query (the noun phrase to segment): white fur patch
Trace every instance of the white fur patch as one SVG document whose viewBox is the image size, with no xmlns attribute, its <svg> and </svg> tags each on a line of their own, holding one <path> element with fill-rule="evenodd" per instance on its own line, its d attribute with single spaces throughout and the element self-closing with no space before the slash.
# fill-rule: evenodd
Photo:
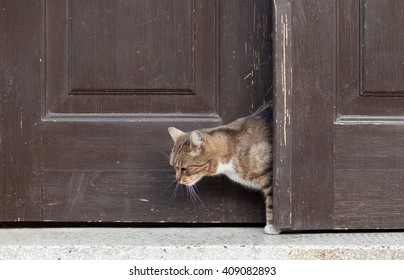
<svg viewBox="0 0 404 280">
<path fill-rule="evenodd" d="M 276 235 L 280 233 L 280 231 L 275 228 L 272 224 L 267 224 L 264 229 L 264 232 L 267 234 L 272 235 Z"/>
<path fill-rule="evenodd" d="M 216 173 L 217 175 L 222 174 L 227 176 L 227 177 L 233 181 L 248 187 L 257 188 L 259 187 L 257 186 L 256 186 L 250 181 L 248 181 L 242 178 L 237 172 L 237 171 L 234 166 L 231 162 L 227 163 L 219 163 L 217 169 Z"/>
<path fill-rule="evenodd" d="M 224 174 L 230 176 L 238 176 L 236 171 L 232 163 L 221 163 L 219 162 L 216 173 L 219 174 Z"/>
</svg>

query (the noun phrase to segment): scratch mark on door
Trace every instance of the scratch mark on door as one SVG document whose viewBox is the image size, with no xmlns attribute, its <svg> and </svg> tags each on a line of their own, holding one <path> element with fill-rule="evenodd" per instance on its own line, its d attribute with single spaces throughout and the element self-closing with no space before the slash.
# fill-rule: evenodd
<svg viewBox="0 0 404 280">
<path fill-rule="evenodd" d="M 283 37 L 282 64 L 282 84 L 283 106 L 283 115 L 284 119 L 283 124 L 283 141 L 285 146 L 287 142 L 287 125 L 290 124 L 290 115 L 287 106 L 287 95 L 288 93 L 286 77 L 286 67 L 287 69 L 286 60 L 286 56 L 287 56 L 286 52 L 286 48 L 288 44 L 288 20 L 287 15 L 282 15 L 281 17 L 282 31 Z"/>
</svg>

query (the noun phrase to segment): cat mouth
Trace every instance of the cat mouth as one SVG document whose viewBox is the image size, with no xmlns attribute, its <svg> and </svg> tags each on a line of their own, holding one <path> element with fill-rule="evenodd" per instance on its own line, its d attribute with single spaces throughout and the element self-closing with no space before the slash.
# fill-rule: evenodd
<svg viewBox="0 0 404 280">
<path fill-rule="evenodd" d="M 202 178 L 198 178 L 191 180 L 192 179 L 183 180 L 179 180 L 179 183 L 188 187 L 191 187 L 196 185 L 196 183 Z"/>
<path fill-rule="evenodd" d="M 194 181 L 181 181 L 183 180 L 179 181 L 179 183 L 188 187 L 191 187 L 195 185 L 197 183 Z"/>
</svg>

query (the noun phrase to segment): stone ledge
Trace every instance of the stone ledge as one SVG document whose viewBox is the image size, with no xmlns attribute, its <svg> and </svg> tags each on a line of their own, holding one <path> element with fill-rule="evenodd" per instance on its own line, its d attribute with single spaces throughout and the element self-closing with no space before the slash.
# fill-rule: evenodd
<svg viewBox="0 0 404 280">
<path fill-rule="evenodd" d="M 86 228 L 0 229 L 0 260 L 32 259 L 49 260 L 65 259 L 94 260 L 120 260 L 143 259 L 175 260 L 182 259 L 196 260 L 209 259 L 247 259 L 251 260 L 260 259 L 292 260 L 309 259 L 404 259 L 404 232 L 356 233 L 298 234 L 286 234 L 274 236 L 265 235 L 262 228 L 213 228 Z"/>
</svg>

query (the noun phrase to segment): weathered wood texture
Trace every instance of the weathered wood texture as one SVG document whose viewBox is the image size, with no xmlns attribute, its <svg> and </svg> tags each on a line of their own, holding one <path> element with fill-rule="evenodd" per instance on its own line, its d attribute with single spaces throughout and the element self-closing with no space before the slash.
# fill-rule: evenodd
<svg viewBox="0 0 404 280">
<path fill-rule="evenodd" d="M 217 100 L 216 44 L 218 12 L 215 1 L 208 1 L 198 4 L 194 1 L 179 0 L 149 1 L 75 1 L 58 0 L 47 2 L 46 10 L 47 56 L 46 114 L 65 113 L 71 114 L 82 113 L 214 113 Z"/>
<path fill-rule="evenodd" d="M 292 67 L 291 54 L 292 50 L 290 33 L 292 28 L 291 21 L 291 6 L 289 2 L 285 1 L 274 1 L 275 5 L 274 14 L 274 94 L 275 107 L 274 114 L 275 123 L 274 126 L 274 163 L 274 179 L 273 177 L 274 187 L 273 193 L 274 215 L 274 223 L 278 229 L 290 229 L 292 226 L 292 206 L 291 202 L 292 180 L 292 152 L 293 148 L 291 143 L 292 129 L 290 117 L 293 113 L 291 92 L 292 88 Z"/>
<path fill-rule="evenodd" d="M 403 64 L 404 58 L 403 46 L 404 42 L 404 34 L 403 30 L 404 24 L 404 2 L 391 0 L 387 1 L 366 0 L 361 2 L 359 9 L 360 17 L 359 29 L 360 35 L 361 50 L 362 55 L 361 60 L 361 65 L 362 93 L 369 95 L 379 95 L 383 96 L 390 95 L 392 96 L 397 95 L 399 96 L 404 94 L 404 86 L 403 82 L 404 70 Z"/>
<path fill-rule="evenodd" d="M 342 1 L 338 7 L 338 20 L 339 24 L 337 32 L 339 41 L 337 46 L 338 64 L 338 76 L 339 74 L 337 101 L 337 114 L 341 116 L 351 116 L 355 118 L 362 116 L 370 116 L 381 119 L 392 118 L 403 115 L 404 102 L 403 93 L 404 87 L 403 83 L 404 57 L 403 51 L 404 37 L 403 31 L 404 25 L 402 6 L 401 1 L 371 1 Z M 386 12 L 389 16 L 385 17 Z"/>
<path fill-rule="evenodd" d="M 204 205 L 195 205 L 183 194 L 171 199 L 175 187 L 173 170 L 166 157 L 172 145 L 166 128 L 173 125 L 185 130 L 219 125 L 250 113 L 271 96 L 271 4 L 264 0 L 247 1 L 195 1 L 175 0 L 153 1 L 44 0 L 40 1 L 1 1 L 0 7 L 2 43 L 1 58 L 2 80 L 1 135 L 2 175 L 0 217 L 1 221 L 118 221 L 163 223 L 201 222 L 205 223 L 228 222 L 260 223 L 264 221 L 264 202 L 260 194 L 247 191 L 219 177 L 204 181 L 199 185 L 200 195 Z"/>
<path fill-rule="evenodd" d="M 42 27 L 43 6 L 41 1 L 18 1 L 6 0 L 0 2 L 0 55 L 1 129 L 0 133 L 1 137 L 1 154 L 0 208 L 0 219 L 17 221 L 28 220 L 42 220 L 41 207 L 40 175 L 39 148 L 40 143 L 39 130 L 40 124 L 41 88 L 41 55 Z"/>
<path fill-rule="evenodd" d="M 276 45 L 276 119 L 276 168 L 275 223 L 282 229 L 315 229 L 330 228 L 332 224 L 333 199 L 332 180 L 333 148 L 333 93 L 334 70 L 333 65 L 335 38 L 333 33 L 327 31 L 335 29 L 335 17 L 332 16 L 335 9 L 335 1 L 310 1 L 300 2 L 276 1 L 277 8 Z"/>
<path fill-rule="evenodd" d="M 382 228 L 404 228 L 403 204 L 404 200 L 403 168 L 404 162 L 403 142 L 404 138 L 404 101 L 402 93 L 404 86 L 402 76 L 404 72 L 403 55 L 404 36 L 403 5 L 400 1 L 347 1 L 341 2 L 338 11 L 338 19 L 340 23 L 337 67 L 339 76 L 337 83 L 337 122 L 335 140 L 335 228 L 360 228 L 365 229 Z M 349 67 L 357 67 L 355 72 Z"/>
<path fill-rule="evenodd" d="M 272 61 L 272 3 L 269 1 L 238 1 L 226 0 L 224 1 L 218 1 L 220 10 L 221 17 L 219 23 L 220 37 L 219 53 L 220 65 L 220 82 L 219 95 L 221 107 L 219 109 L 225 123 L 232 121 L 234 115 L 242 116 L 254 112 L 257 108 L 257 104 L 261 104 L 272 97 L 272 89 L 273 85 L 272 76 L 273 72 Z"/>
<path fill-rule="evenodd" d="M 335 228 L 343 228 L 383 229 L 394 228 L 404 228 L 404 125 L 370 125 L 341 125 L 336 128 L 335 151 Z"/>
<path fill-rule="evenodd" d="M 402 93 L 404 86 L 402 75 L 404 71 L 403 56 L 404 35 L 403 7 L 401 1 L 321 1 L 276 1 L 276 69 L 276 88 L 275 92 L 277 116 L 276 135 L 276 170 L 275 222 L 285 230 L 377 229 L 391 229 L 404 228 L 404 189 L 403 178 L 404 154 L 403 150 L 404 130 L 404 99 Z"/>
</svg>

